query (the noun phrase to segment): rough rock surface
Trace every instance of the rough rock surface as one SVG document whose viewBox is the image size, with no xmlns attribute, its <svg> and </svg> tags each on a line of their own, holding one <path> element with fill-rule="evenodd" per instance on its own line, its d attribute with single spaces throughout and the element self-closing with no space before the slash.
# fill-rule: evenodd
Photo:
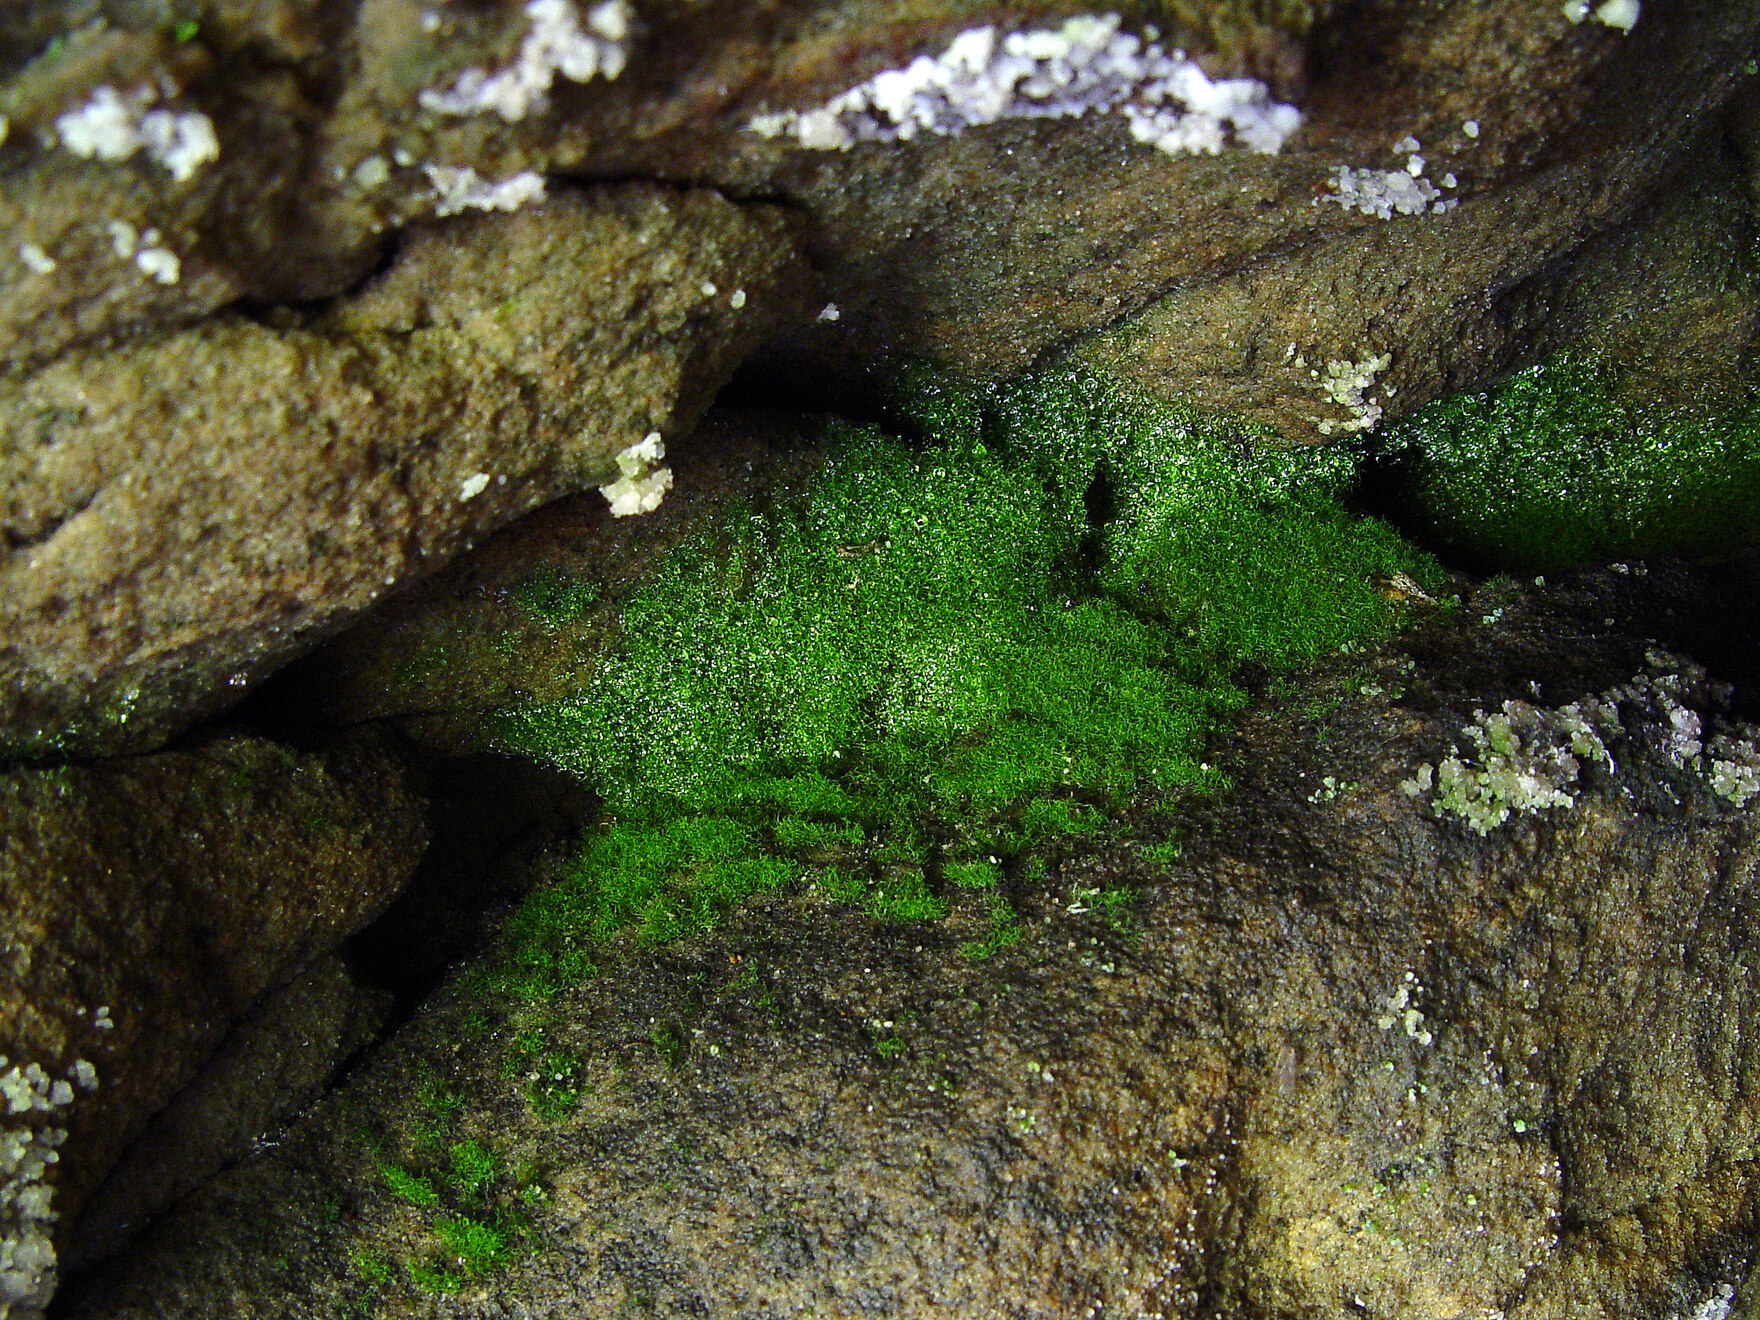
<svg viewBox="0 0 1760 1320">
<path fill-rule="evenodd" d="M 618 606 L 680 540 L 709 526 L 731 500 L 761 501 L 802 480 L 818 461 L 825 420 L 771 412 L 720 407 L 710 410 L 688 442 L 668 455 L 677 483 L 661 508 L 639 519 L 615 520 L 597 493 L 565 498 L 511 525 L 426 580 L 384 602 L 356 625 L 276 675 L 255 700 L 252 712 L 282 727 L 335 729 L 384 720 L 418 743 L 448 756 L 495 747 L 498 714 L 523 703 L 560 699 L 615 641 Z"/>
<path fill-rule="evenodd" d="M 15 753 L 151 747 L 369 606 L 391 585 L 420 575 L 495 527 L 560 494 L 614 478 L 613 455 L 653 431 L 672 436 L 692 424 L 717 382 L 777 318 L 791 259 L 775 212 L 736 208 L 712 193 L 631 186 L 598 189 L 507 217 L 457 219 L 410 235 L 390 269 L 359 295 L 277 329 L 237 315 L 114 347 L 71 350 L 0 393 L 0 464 L 9 544 L 0 568 L 0 726 Z"/>
<path fill-rule="evenodd" d="M 260 739 L 231 737 L 204 746 L 92 767 L 13 771 L 0 781 L 0 1041 L 15 1066 L 36 1064 L 58 1079 L 83 1058 L 96 1070 L 97 1088 L 79 1093 L 61 1121 L 68 1132 L 54 1186 L 62 1230 L 148 1120 L 193 1080 L 241 1014 L 376 915 L 409 877 L 427 838 L 422 806 L 386 749 L 366 743 L 326 753 L 296 753 Z M 312 1012 L 298 1028 L 310 1034 L 306 1073 L 328 1071 L 314 1056 L 333 1059 L 347 1014 Z M 248 1112 L 265 1079 L 253 1073 L 208 1112 L 217 1129 L 222 1111 Z M 199 1152 L 192 1167 L 173 1157 L 164 1172 L 172 1181 L 204 1171 Z"/>
<path fill-rule="evenodd" d="M 996 125 L 954 136 L 823 152 L 751 131 L 756 114 L 809 108 L 980 23 L 1056 26 L 1070 7 L 1000 12 L 965 0 L 924 8 L 806 0 L 778 8 L 633 6 L 616 77 L 556 78 L 517 115 L 436 108 L 472 69 L 491 79 L 523 58 L 531 20 L 524 8 L 373 0 L 347 9 L 295 0 L 197 8 L 67 1 L 10 6 L 0 22 L 8 182 L 0 213 L 14 244 L 0 284 L 0 471 L 6 482 L 3 636 L 0 738 L 9 749 L 142 748 L 214 708 L 366 606 L 378 586 L 410 580 L 536 503 L 609 476 L 609 455 L 653 426 L 671 438 L 760 338 L 778 330 L 753 369 L 801 393 L 857 395 L 878 358 L 923 354 L 970 373 L 1002 376 L 1084 337 L 1084 356 L 1158 390 L 1311 440 L 1476 383 L 1545 342 L 1575 252 L 1665 191 L 1737 90 L 1746 88 L 1760 5 L 1653 0 L 1632 31 L 1567 19 L 1556 2 L 1400 4 L 1181 3 L 1125 14 L 1220 75 L 1253 74 L 1307 117 L 1279 155 L 1168 156 L 1133 140 L 1116 114 Z M 488 186 L 524 178 L 587 188 L 572 236 L 584 266 L 507 267 L 489 234 L 526 232 L 505 220 L 424 228 L 446 202 L 434 171 L 470 169 Z M 106 88 L 212 122 L 216 156 L 181 174 L 148 158 L 77 159 L 57 124 Z M 387 259 L 393 286 L 438 248 L 476 307 L 438 325 L 361 323 L 346 300 Z M 1339 169 L 1428 178 L 1453 211 L 1379 219 L 1338 205 Z M 666 180 L 678 213 L 639 267 L 629 267 L 631 231 L 604 181 Z M 1730 131 L 1737 227 L 1753 214 L 1754 138 Z M 504 298 L 546 347 L 475 342 Z M 566 427 L 571 404 L 616 419 L 585 441 Z M 789 262 L 797 243 L 823 280 L 810 304 Z M 472 503 L 454 497 L 477 471 L 509 476 Z M 1361 379 L 1353 389 L 1326 386 L 1327 363 Z"/>
<path fill-rule="evenodd" d="M 1216 808 L 1142 808 L 1012 899 L 1030 916 L 1027 938 L 981 962 L 959 955 L 959 929 L 880 925 L 798 899 L 755 903 L 719 932 L 661 953 L 610 954 L 599 977 L 551 1002 L 490 1014 L 468 983 L 443 995 L 346 1087 L 267 1152 L 187 1199 L 131 1257 L 74 1285 L 60 1313 L 72 1317 L 221 1317 L 294 1307 L 303 1315 L 845 1314 L 1494 1316 L 1666 1315 L 1734 1294 L 1749 1273 L 1760 1192 L 1750 1157 L 1760 1134 L 1751 1034 L 1760 807 L 1735 808 L 1671 752 L 1679 725 L 1629 701 L 1611 773 L 1584 774 L 1576 801 L 1478 834 L 1405 786 L 1417 767 L 1455 749 L 1474 711 L 1512 699 L 1562 704 L 1657 669 L 1649 636 L 1683 639 L 1717 613 L 1706 579 L 1664 571 L 1572 576 L 1540 593 L 1499 588 L 1372 658 L 1334 667 L 1248 716 L 1226 755 L 1237 786 Z M 510 1236 L 497 1258 L 466 1270 L 460 1216 L 435 1203 L 441 1186 L 463 1187 Z"/>
<path fill-rule="evenodd" d="M 391 995 L 359 986 L 340 956 L 327 954 L 300 970 L 291 982 L 268 993 L 229 1034 L 195 1079 L 152 1119 L 80 1211 L 60 1263 L 65 1271 L 108 1256 L 180 1197 L 272 1137 L 288 1116 L 313 1099 L 343 1061 L 370 1041 L 384 1023 Z"/>
</svg>

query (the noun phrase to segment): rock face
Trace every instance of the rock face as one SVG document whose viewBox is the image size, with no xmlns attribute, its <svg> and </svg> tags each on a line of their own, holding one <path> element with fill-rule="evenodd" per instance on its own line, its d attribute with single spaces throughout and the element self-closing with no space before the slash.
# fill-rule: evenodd
<svg viewBox="0 0 1760 1320">
<path fill-rule="evenodd" d="M 358 985 L 341 957 L 327 954 L 299 971 L 291 982 L 269 992 L 228 1035 L 218 1051 L 164 1109 L 157 1112 L 80 1211 L 75 1232 L 61 1256 L 62 1270 L 76 1270 L 119 1249 L 143 1226 L 186 1193 L 272 1136 L 285 1117 L 316 1096 L 342 1061 L 369 1042 L 385 1020 L 390 996 Z"/>
<path fill-rule="evenodd" d="M 1650 578 L 1577 577 L 1541 593 L 1489 595 L 1363 664 L 1337 667 L 1246 720 L 1226 758 L 1236 787 L 1217 810 L 1168 817 L 1151 802 L 1012 897 L 1029 921 L 1019 944 L 974 962 L 944 927 L 881 925 L 796 898 L 758 901 L 719 932 L 661 953 L 610 954 L 598 978 L 552 1001 L 485 1015 L 479 989 L 445 993 L 349 1086 L 267 1152 L 186 1200 L 134 1257 L 82 1282 L 64 1301 L 67 1317 L 248 1315 L 291 1305 L 304 1314 L 596 1314 L 1177 1315 L 1577 1316 L 1687 1313 L 1742 1286 L 1759 1195 L 1747 1157 L 1760 1128 L 1748 1034 L 1760 811 L 1717 795 L 1682 731 L 1711 747 L 1716 694 L 1645 639 L 1709 614 L 1704 584 L 1660 570 Z M 1600 724 L 1613 764 L 1574 764 L 1565 802 L 1478 832 L 1414 779 L 1451 753 L 1469 756 L 1474 713 L 1517 700 L 1554 710 L 1624 685 L 1616 722 Z"/>
<path fill-rule="evenodd" d="M 719 408 L 709 411 L 690 440 L 668 455 L 677 483 L 661 509 L 639 519 L 613 520 L 596 492 L 560 500 L 508 527 L 417 586 L 386 602 L 359 624 L 276 675 L 259 696 L 278 724 L 332 730 L 370 722 L 387 721 L 415 742 L 445 755 L 484 751 L 498 742 L 498 716 L 523 703 L 559 699 L 574 689 L 585 669 L 616 646 L 618 609 L 631 590 L 647 580 L 677 542 L 706 532 L 731 501 L 764 501 L 814 469 L 822 449 L 823 419 Z"/>
<path fill-rule="evenodd" d="M 52 1110 L 8 1109 L 5 1138 L 54 1126 L 66 1133 L 52 1184 L 61 1242 L 79 1208 L 145 1124 L 197 1075 L 238 1017 L 380 911 L 409 877 L 427 837 L 421 805 L 386 749 L 365 745 L 326 754 L 296 754 L 259 739 L 237 738 L 97 768 L 14 771 L 0 784 L 0 1035 L 11 1069 L 36 1069 L 68 1087 Z M 293 1093 L 327 1074 L 364 1003 L 330 985 L 327 1011 L 309 1011 L 296 1029 L 306 1041 L 274 1067 L 286 1070 Z M 267 1072 L 244 1071 L 230 1088 L 211 1083 L 204 1141 L 212 1143 L 225 1128 L 221 1113 L 275 1115 L 252 1094 L 278 1090 Z M 171 1146 L 155 1151 L 164 1181 L 172 1186 L 213 1168 L 201 1150 Z M 17 1301 L 33 1289 L 17 1290 L 10 1259 L 0 1274 L 0 1301 Z M 9 1160 L 7 1211 L 20 1205 Z"/>
<path fill-rule="evenodd" d="M 625 186 L 558 200 L 511 217 L 463 219 L 409 237 L 391 269 L 368 289 L 307 324 L 274 329 L 233 316 L 121 347 L 71 350 L 23 379 L 0 400 L 14 443 L 5 463 L 11 548 L 0 572 L 0 726 L 12 731 L 13 750 L 53 754 L 94 746 L 142 748 L 220 704 L 404 580 L 448 559 L 471 540 L 556 495 L 617 476 L 610 457 L 650 433 L 674 434 L 690 425 L 718 380 L 774 320 L 787 251 L 775 213 L 739 210 L 714 195 Z"/>
<path fill-rule="evenodd" d="M 619 595 L 703 514 L 810 466 L 810 424 L 784 454 L 716 415 L 677 474 L 679 515 L 626 533 L 598 501 L 631 513 L 666 491 L 659 444 L 684 443 L 730 380 L 745 403 L 872 414 L 919 358 L 946 378 L 1003 379 L 1057 356 L 1292 445 L 1341 440 L 1550 352 L 1586 353 L 1634 395 L 1718 411 L 1751 401 L 1760 321 L 1760 0 L 1153 3 L 1103 18 L 1061 6 L 597 3 L 265 0 L 200 6 L 36 0 L 0 12 L 0 770 L 0 1102 L 24 1118 L 0 1133 L 0 1318 L 45 1301 L 52 1243 L 92 1269 L 58 1305 L 65 1317 L 408 1314 L 1343 1315 L 1522 1317 L 1719 1313 L 1754 1266 L 1760 1121 L 1748 1020 L 1760 847 L 1754 752 L 1715 737 L 1716 685 L 1651 646 L 1682 647 L 1755 690 L 1728 620 L 1688 579 L 1577 577 L 1538 596 L 1496 587 L 1402 645 L 1269 693 L 1229 751 L 1236 795 L 1206 808 L 1149 800 L 1015 886 L 1018 944 L 970 928 L 889 925 L 807 893 L 770 894 L 665 955 L 611 945 L 596 979 L 536 1005 L 469 975 L 276 1145 L 197 1187 L 374 1028 L 384 1007 L 337 963 L 335 945 L 388 903 L 424 847 L 420 803 L 386 744 L 301 753 L 230 734 L 160 749 L 374 608 L 381 618 L 288 677 L 271 712 L 301 728 L 396 718 L 432 751 L 482 750 L 481 712 L 559 693 L 605 646 Z M 544 570 L 586 555 L 611 590 L 590 601 Z M 99 1260 L 169 1201 L 178 1203 L 132 1255 Z M 416 901 L 406 934 L 443 927 L 447 904 Z"/>
<path fill-rule="evenodd" d="M 653 430 L 674 439 L 750 350 L 763 387 L 851 399 L 884 357 L 919 354 L 973 375 L 1003 376 L 1063 347 L 1168 397 L 1235 412 L 1297 441 L 1341 435 L 1485 377 L 1545 343 L 1552 327 L 1622 306 L 1618 285 L 1569 279 L 1576 252 L 1670 186 L 1686 151 L 1715 140 L 1734 230 L 1753 210 L 1752 112 L 1721 136 L 1711 128 L 1743 79 L 1760 17 L 1756 4 L 1650 6 L 1631 29 L 1568 18 L 1552 0 L 1434 6 L 1156 5 L 1152 45 L 1190 50 L 1206 74 L 1263 79 L 1254 96 L 1301 110 L 1293 135 L 1221 131 L 1222 156 L 1171 154 L 1134 140 L 1126 115 L 1089 112 L 825 150 L 839 133 L 776 132 L 776 126 L 999 16 L 964 2 L 903 13 L 828 0 L 761 12 L 728 3 L 682 17 L 616 1 L 480 8 L 375 0 L 350 10 L 289 0 L 178 17 L 152 6 L 113 12 L 71 1 L 11 7 L 0 23 L 9 183 L 0 211 L 17 244 L 0 291 L 0 475 L 5 482 L 0 744 L 37 755 L 152 746 L 484 533 L 542 502 L 615 476 L 611 456 Z M 1043 34 L 1021 50 L 1068 49 L 1061 11 L 1010 21 Z M 434 219 L 532 202 L 547 184 L 556 204 L 513 219 Z M 897 80 L 860 114 L 897 126 Z M 954 99 L 967 122 L 994 88 L 980 80 Z M 1731 240 L 1737 279 L 1751 281 L 1752 251 Z M 1126 77 L 1088 98 L 1149 95 Z"/>
</svg>

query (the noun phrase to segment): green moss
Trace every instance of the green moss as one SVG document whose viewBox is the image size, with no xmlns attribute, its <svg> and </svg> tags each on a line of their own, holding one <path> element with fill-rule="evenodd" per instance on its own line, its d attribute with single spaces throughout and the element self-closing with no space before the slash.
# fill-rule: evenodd
<svg viewBox="0 0 1760 1320">
<path fill-rule="evenodd" d="M 561 1122 L 572 1115 L 584 1091 L 583 1062 L 572 1050 L 550 1044 L 544 1030 L 534 1028 L 521 1031 L 513 1037 L 499 1067 L 499 1074 L 505 1079 L 519 1081 L 521 1090 L 536 1116 L 546 1122 Z"/>
<path fill-rule="evenodd" d="M 422 647 L 397 665 L 392 674 L 392 682 L 399 687 L 419 685 L 433 678 L 446 668 L 450 660 L 449 650 L 443 643 L 435 642 Z"/>
<path fill-rule="evenodd" d="M 420 1208 L 427 1208 L 437 1204 L 439 1194 L 429 1180 L 388 1161 L 380 1164 L 380 1175 L 386 1187 L 395 1195 Z"/>
<path fill-rule="evenodd" d="M 391 1268 L 381 1254 L 365 1247 L 356 1245 L 349 1250 L 349 1262 L 354 1272 L 363 1283 L 374 1289 L 383 1288 L 391 1281 Z"/>
<path fill-rule="evenodd" d="M 477 1192 L 497 1174 L 497 1161 L 493 1153 L 480 1142 L 473 1140 L 454 1143 L 449 1150 L 449 1170 L 447 1180 L 454 1187 L 467 1194 Z"/>
<path fill-rule="evenodd" d="M 532 1062 L 532 1067 L 523 1084 L 523 1092 L 534 1114 L 544 1122 L 559 1123 L 573 1115 L 582 1093 L 580 1060 L 569 1050 L 551 1049 L 542 1052 Z"/>
<path fill-rule="evenodd" d="M 1014 910 L 1000 896 L 993 894 L 990 909 L 990 922 L 988 931 L 982 939 L 962 944 L 958 950 L 961 956 L 971 960 L 983 960 L 1018 942 L 1023 934 Z"/>
<path fill-rule="evenodd" d="M 603 590 L 600 584 L 590 579 L 568 574 L 552 569 L 532 576 L 512 585 L 508 590 L 508 597 L 534 620 L 553 631 L 577 621 L 602 598 Z"/>
<path fill-rule="evenodd" d="M 502 1262 L 508 1254 L 511 1246 L 511 1235 L 504 1225 L 464 1214 L 442 1217 L 434 1223 L 434 1232 L 458 1270 L 469 1276 L 480 1275 Z"/>
<path fill-rule="evenodd" d="M 676 1023 L 657 1023 L 650 1028 L 648 1039 L 657 1059 L 668 1067 L 677 1067 L 683 1063 L 688 1055 L 689 1048 L 684 1032 Z"/>
<path fill-rule="evenodd" d="M 1760 398 L 1714 418 L 1681 411 L 1653 415 L 1620 400 L 1609 373 L 1561 356 L 1523 371 L 1493 390 L 1452 396 L 1381 430 L 1380 455 L 1395 468 L 1400 504 L 1412 511 L 1415 529 L 1487 565 L 1529 573 L 1624 557 L 1718 553 L 1760 532 Z"/>
<path fill-rule="evenodd" d="M 864 888 L 862 900 L 866 912 L 881 921 L 905 923 L 937 920 L 946 915 L 946 903 L 930 890 L 924 872 L 914 868 L 894 868 L 884 872 Z"/>
<path fill-rule="evenodd" d="M 1039 798 L 1026 803 L 1021 810 L 1019 822 L 1023 834 L 1030 840 L 1095 834 L 1105 827 L 1105 818 L 1091 805 L 1055 798 Z"/>
<path fill-rule="evenodd" d="M 994 889 L 1001 875 L 1000 869 L 993 861 L 949 862 L 944 869 L 947 880 L 958 888 L 967 889 Z"/>
<path fill-rule="evenodd" d="M 771 826 L 776 845 L 785 850 L 823 850 L 861 845 L 863 838 L 862 830 L 853 823 L 819 823 L 793 815 L 780 817 Z"/>
<path fill-rule="evenodd" d="M 622 653 L 570 698 L 513 712 L 503 730 L 507 743 L 592 781 L 614 814 L 552 887 L 532 897 L 509 924 L 506 984 L 529 996 L 577 980 L 591 950 L 621 930 L 653 943 L 709 927 L 732 905 L 758 894 L 805 886 L 885 921 L 936 920 L 947 910 L 932 874 L 954 888 L 989 887 L 1012 858 L 1103 827 L 1105 810 L 1135 793 L 1219 786 L 1202 757 L 1205 735 L 1246 699 L 1232 677 L 1243 660 L 1284 667 L 1389 629 L 1397 616 L 1370 580 L 1379 572 L 1404 572 L 1434 585 L 1438 571 L 1380 524 L 1347 516 L 1340 502 L 1353 470 L 1342 454 L 1254 455 L 1245 436 L 1166 407 L 1130 400 L 1083 372 L 1049 372 L 1001 389 L 968 390 L 920 367 L 900 372 L 894 414 L 916 443 L 872 428 L 832 427 L 826 460 L 809 488 L 762 510 L 742 506 L 685 541 L 621 610 Z"/>
</svg>

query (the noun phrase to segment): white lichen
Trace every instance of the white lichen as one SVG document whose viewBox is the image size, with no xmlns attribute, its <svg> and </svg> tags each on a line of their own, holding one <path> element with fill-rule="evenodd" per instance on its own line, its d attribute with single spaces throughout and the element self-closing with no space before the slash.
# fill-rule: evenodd
<svg viewBox="0 0 1760 1320">
<path fill-rule="evenodd" d="M 181 278 L 181 263 L 176 254 L 160 242 L 161 237 L 157 228 L 139 232 L 130 222 L 112 219 L 106 226 L 112 250 L 118 258 L 132 261 L 141 271 L 161 284 L 174 284 Z"/>
<path fill-rule="evenodd" d="M 20 243 L 18 250 L 18 256 L 21 263 L 32 273 L 42 275 L 52 274 L 59 265 L 40 245 L 30 242 Z"/>
<path fill-rule="evenodd" d="M 82 158 L 118 162 L 144 150 L 179 182 L 189 179 L 200 165 L 219 157 L 219 144 L 211 121 L 201 112 L 153 108 L 161 95 L 154 87 L 144 85 L 125 95 L 108 86 L 98 87 L 84 104 L 55 118 L 54 128 L 61 147 Z"/>
<path fill-rule="evenodd" d="M 1434 1041 L 1434 1033 L 1426 1026 L 1426 1016 L 1415 1004 L 1415 999 L 1423 993 L 1423 986 L 1413 972 L 1407 971 L 1401 985 L 1383 1001 L 1385 1011 L 1377 1020 L 1378 1029 L 1385 1031 L 1401 1028 L 1406 1036 L 1420 1046 L 1430 1046 Z"/>
<path fill-rule="evenodd" d="M 1711 738 L 1707 759 L 1707 779 L 1713 791 L 1738 807 L 1745 806 L 1760 793 L 1760 750 L 1753 741 L 1721 734 Z"/>
<path fill-rule="evenodd" d="M 642 439 L 619 452 L 615 459 L 620 473 L 619 479 L 598 489 L 609 500 L 611 516 L 622 517 L 649 512 L 658 507 L 673 484 L 673 474 L 670 468 L 653 466 L 665 457 L 665 448 L 659 432 L 651 432 Z"/>
<path fill-rule="evenodd" d="M 544 109 L 552 83 L 558 75 L 578 83 L 598 77 L 616 79 L 626 65 L 633 17 L 625 0 L 604 0 L 587 13 L 584 24 L 572 0 L 529 0 L 524 9 L 530 25 L 511 64 L 496 72 L 474 67 L 461 72 L 448 90 L 424 89 L 417 99 L 424 108 L 445 114 L 469 115 L 492 111 L 511 122 Z"/>
<path fill-rule="evenodd" d="M 1729 1320 L 1736 1294 L 1736 1287 L 1728 1282 L 1719 1285 L 1703 1296 L 1696 1304 L 1682 1299 L 1673 1314 L 1672 1320 Z"/>
<path fill-rule="evenodd" d="M 1598 6 L 1592 6 L 1589 0 L 1570 0 L 1561 7 L 1567 21 L 1577 24 L 1592 16 L 1599 23 L 1629 33 L 1639 20 L 1641 9 L 1640 0 L 1607 0 Z"/>
<path fill-rule="evenodd" d="M 1310 378 L 1327 399 L 1350 412 L 1350 417 L 1342 421 L 1332 418 L 1312 418 L 1320 432 L 1325 435 L 1357 433 L 1373 429 L 1384 416 L 1384 404 L 1369 397 L 1377 376 L 1391 365 L 1391 356 L 1385 353 L 1369 355 L 1366 350 L 1358 350 L 1366 355 L 1356 359 L 1329 359 L 1322 368 L 1308 368 Z M 1296 353 L 1292 344 L 1285 356 L 1301 367 L 1308 367 L 1306 358 Z"/>
<path fill-rule="evenodd" d="M 180 259 L 170 250 L 162 246 L 147 246 L 134 253 L 134 262 L 141 271 L 161 284 L 174 284 L 179 281 L 181 272 Z"/>
<path fill-rule="evenodd" d="M 59 1162 L 59 1148 L 68 1137 L 59 1116 L 75 1099 L 75 1087 L 88 1092 L 97 1088 L 97 1071 L 87 1059 L 75 1060 L 64 1079 L 52 1077 L 36 1062 L 21 1066 L 0 1055 L 0 1316 L 10 1320 L 35 1320 L 47 1305 L 57 1283 L 57 1259 L 51 1234 L 59 1214 L 54 1210 L 50 1169 Z"/>
<path fill-rule="evenodd" d="M 1729 725 L 1706 740 L 1704 709 L 1727 703 L 1729 689 L 1711 683 L 1700 665 L 1653 650 L 1647 658 L 1649 670 L 1600 694 L 1551 710 L 1521 700 L 1506 700 L 1498 712 L 1479 711 L 1462 733 L 1471 747 L 1462 754 L 1446 757 L 1433 768 L 1426 763 L 1399 787 L 1413 797 L 1435 790 L 1434 813 L 1456 815 L 1482 835 L 1516 815 L 1572 805 L 1580 790 L 1579 773 L 1585 763 L 1599 763 L 1610 774 L 1618 771 L 1610 746 L 1617 738 L 1670 769 L 1697 776 L 1717 795 L 1741 808 L 1760 795 L 1760 750 L 1749 727 Z"/>
<path fill-rule="evenodd" d="M 371 155 L 358 162 L 349 175 L 355 186 L 365 191 L 372 191 L 384 185 L 390 177 L 391 167 L 384 157 L 377 155 Z"/>
<path fill-rule="evenodd" d="M 1000 33 L 992 26 L 963 31 L 939 56 L 920 56 L 903 68 L 887 70 L 814 109 L 763 114 L 750 121 L 752 130 L 767 136 L 789 136 L 811 150 L 846 149 L 860 142 L 906 141 L 921 134 L 952 135 L 971 127 L 1005 120 L 1077 116 L 1092 112 L 1120 113 L 1128 120 L 1132 137 L 1169 153 L 1219 153 L 1228 141 L 1261 153 L 1275 153 L 1302 122 L 1297 108 L 1273 100 L 1264 84 L 1249 78 L 1212 80 L 1181 50 L 1170 51 L 1121 30 L 1118 15 L 1072 17 L 1059 28 Z"/>
<path fill-rule="evenodd" d="M 429 164 L 423 166 L 436 195 L 435 215 L 443 217 L 458 214 L 468 209 L 512 211 L 530 202 L 542 199 L 546 193 L 543 177 L 532 171 L 523 171 L 497 183 L 485 180 L 471 167 L 455 167 Z"/>
<path fill-rule="evenodd" d="M 1394 149 L 1406 157 L 1398 169 L 1334 167 L 1329 182 L 1332 200 L 1347 209 L 1389 220 L 1394 215 L 1444 214 L 1458 204 L 1458 199 L 1445 196 L 1443 190 L 1425 176 L 1426 162 L 1413 139 L 1408 138 Z M 1454 175 L 1444 175 L 1445 186 L 1454 187 Z"/>
</svg>

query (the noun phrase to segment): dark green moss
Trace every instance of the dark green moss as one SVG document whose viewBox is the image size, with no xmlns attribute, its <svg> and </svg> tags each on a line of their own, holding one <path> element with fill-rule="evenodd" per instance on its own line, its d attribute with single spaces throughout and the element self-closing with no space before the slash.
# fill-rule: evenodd
<svg viewBox="0 0 1760 1320">
<path fill-rule="evenodd" d="M 551 569 L 520 581 L 508 588 L 508 595 L 524 612 L 547 629 L 554 631 L 577 621 L 600 600 L 604 593 L 600 583 Z"/>
<path fill-rule="evenodd" d="M 1621 558 L 1718 552 L 1752 539 L 1760 528 L 1760 398 L 1712 418 L 1678 410 L 1654 416 L 1621 400 L 1607 372 L 1559 357 L 1521 372 L 1493 390 L 1452 396 L 1382 430 L 1380 455 L 1395 466 L 1399 502 L 1410 514 L 1413 529 L 1486 566 L 1529 572 Z"/>
</svg>

